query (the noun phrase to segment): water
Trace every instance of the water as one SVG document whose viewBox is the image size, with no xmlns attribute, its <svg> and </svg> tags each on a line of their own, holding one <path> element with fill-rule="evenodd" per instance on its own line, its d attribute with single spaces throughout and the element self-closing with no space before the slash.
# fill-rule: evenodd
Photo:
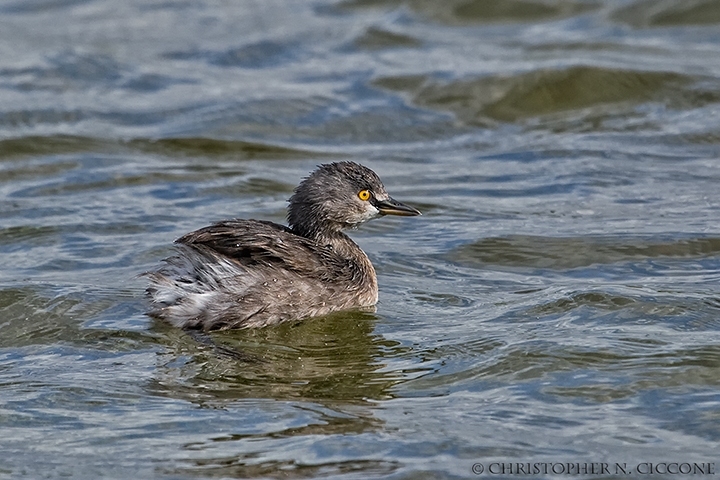
<svg viewBox="0 0 720 480">
<path fill-rule="evenodd" d="M 720 470 L 720 221 L 720 6 L 717 1 L 517 0 L 282 2 L 51 0 L 6 0 L 0 9 L 0 478 L 472 478 L 481 464 L 484 478 L 573 477 L 567 473 L 497 474 L 498 463 L 596 462 L 609 468 L 593 478 L 650 478 L 647 462 L 690 462 Z M 283 222 L 286 200 L 296 185 L 318 162 L 357 160 L 378 171 L 393 196 L 424 211 L 421 218 L 381 218 L 351 233 L 377 266 L 381 294 L 376 314 L 348 313 L 270 329 L 212 334 L 216 344 L 247 356 L 244 361 L 144 315 L 143 282 L 137 275 L 155 266 L 179 235 L 225 217 L 253 217 Z"/>
</svg>

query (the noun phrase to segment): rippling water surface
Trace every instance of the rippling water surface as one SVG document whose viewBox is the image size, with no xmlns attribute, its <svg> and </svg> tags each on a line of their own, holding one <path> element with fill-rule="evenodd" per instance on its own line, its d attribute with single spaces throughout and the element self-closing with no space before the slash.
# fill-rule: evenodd
<svg viewBox="0 0 720 480">
<path fill-rule="evenodd" d="M 194 2 L 81 0 L 6 0 L 0 6 L 0 446 L 1 478 L 474 478 L 473 465 L 500 462 L 622 462 L 635 477 L 641 462 L 712 462 L 720 472 L 720 8 L 716 0 L 399 0 Z M 381 218 L 351 233 L 377 266 L 381 293 L 377 313 L 346 313 L 275 328 L 212 334 L 219 348 L 144 316 L 142 273 L 170 252 L 173 238 L 224 217 L 253 217 L 283 222 L 286 202 L 297 182 L 320 162 L 356 160 L 378 171 L 392 195 L 423 210 L 422 218 Z"/>
</svg>

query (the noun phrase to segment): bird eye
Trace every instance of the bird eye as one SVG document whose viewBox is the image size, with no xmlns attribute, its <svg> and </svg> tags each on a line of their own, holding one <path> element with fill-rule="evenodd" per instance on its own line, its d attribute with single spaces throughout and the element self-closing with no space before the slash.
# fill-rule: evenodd
<svg viewBox="0 0 720 480">
<path fill-rule="evenodd" d="M 358 193 L 358 197 L 362 200 L 365 201 L 369 200 L 371 195 L 369 191 L 370 190 L 365 189 L 363 190 L 362 190 Z"/>
</svg>

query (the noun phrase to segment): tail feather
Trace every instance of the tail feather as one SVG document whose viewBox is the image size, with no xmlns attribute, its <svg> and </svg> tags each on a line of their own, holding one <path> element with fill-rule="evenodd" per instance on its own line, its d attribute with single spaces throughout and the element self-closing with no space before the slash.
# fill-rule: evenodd
<svg viewBox="0 0 720 480">
<path fill-rule="evenodd" d="M 159 270 L 145 273 L 150 283 L 146 290 L 151 302 L 148 315 L 166 320 L 179 327 L 190 328 L 201 324 L 204 317 L 211 312 L 231 308 L 234 298 L 241 296 L 249 284 L 248 273 L 239 265 L 224 258 L 219 257 L 211 251 L 201 248 L 179 245 L 180 253 L 164 260 L 165 264 Z M 232 282 L 224 281 L 232 278 Z"/>
</svg>

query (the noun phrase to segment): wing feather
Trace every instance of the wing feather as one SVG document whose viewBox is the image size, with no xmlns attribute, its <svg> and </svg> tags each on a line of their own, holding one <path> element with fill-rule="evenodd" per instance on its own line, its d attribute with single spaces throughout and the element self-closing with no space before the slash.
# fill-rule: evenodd
<svg viewBox="0 0 720 480">
<path fill-rule="evenodd" d="M 326 255 L 316 247 L 314 249 L 310 241 L 292 234 L 288 228 L 268 221 L 236 219 L 219 222 L 187 234 L 175 241 L 190 246 L 202 246 L 214 251 L 228 259 L 247 267 L 261 264 L 289 270 L 302 274 L 311 274 L 318 271 L 323 271 L 329 267 Z"/>
</svg>

